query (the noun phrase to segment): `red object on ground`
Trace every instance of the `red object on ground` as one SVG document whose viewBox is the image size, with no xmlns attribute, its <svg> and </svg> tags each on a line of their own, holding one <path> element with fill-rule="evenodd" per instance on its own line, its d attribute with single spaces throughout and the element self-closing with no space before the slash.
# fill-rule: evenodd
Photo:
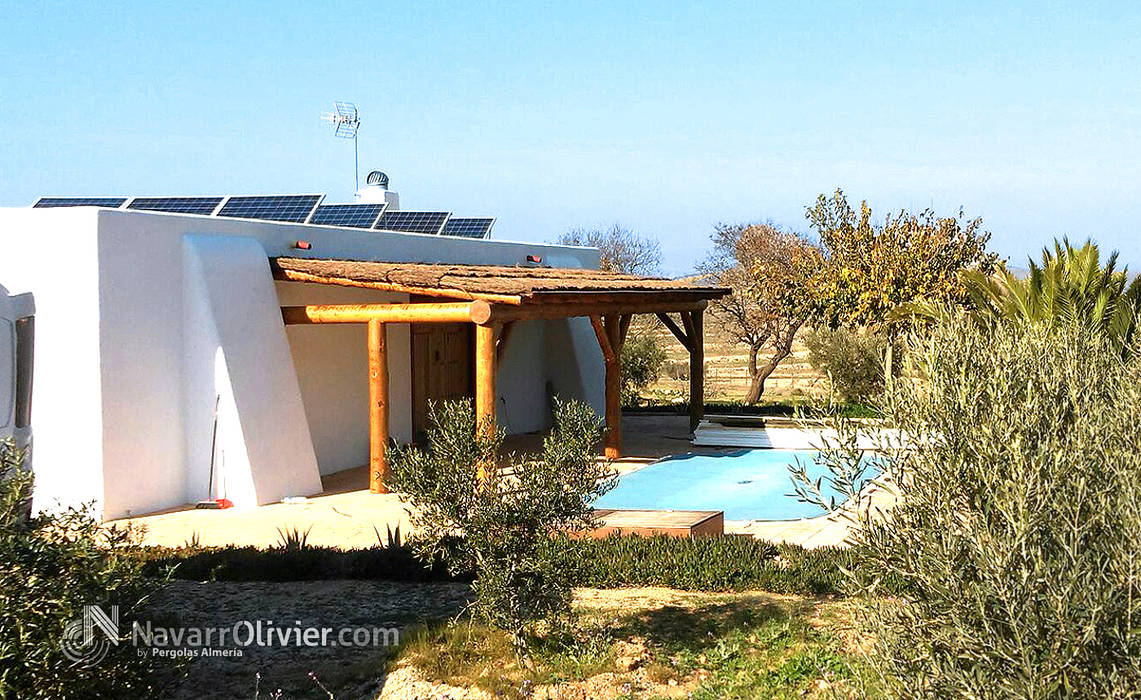
<svg viewBox="0 0 1141 700">
<path fill-rule="evenodd" d="M 297 240 L 294 245 L 295 248 L 302 250 L 308 250 L 312 247 L 311 243 L 305 240 Z"/>
<path fill-rule="evenodd" d="M 537 264 L 542 262 L 542 257 L 537 255 L 526 255 L 526 261 L 530 263 L 535 263 Z"/>
<path fill-rule="evenodd" d="M 224 509 L 233 507 L 233 503 L 228 499 L 224 498 L 216 499 L 198 502 L 195 507 L 198 509 Z"/>
</svg>

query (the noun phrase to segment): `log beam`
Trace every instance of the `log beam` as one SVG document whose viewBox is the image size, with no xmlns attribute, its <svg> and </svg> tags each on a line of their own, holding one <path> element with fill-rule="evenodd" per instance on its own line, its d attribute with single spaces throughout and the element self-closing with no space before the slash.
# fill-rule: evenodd
<svg viewBox="0 0 1141 700">
<path fill-rule="evenodd" d="M 469 322 L 479 324 L 487 323 L 491 315 L 491 307 L 486 301 L 479 300 L 470 302 L 432 303 L 421 303 L 314 305 L 282 307 L 282 316 L 285 324 L 342 323 L 368 323 L 374 321 L 385 323 L 448 323 Z"/>
<path fill-rule="evenodd" d="M 686 349 L 687 351 L 691 349 L 692 343 L 687 333 L 678 326 L 668 314 L 664 313 L 657 313 L 657 317 Z"/>
<path fill-rule="evenodd" d="M 506 352 L 511 334 L 515 326 L 515 322 L 508 322 L 500 329 L 496 339 L 496 359 L 497 365 L 501 363 Z"/>
<path fill-rule="evenodd" d="M 504 323 L 517 320 L 556 319 L 579 317 L 661 313 L 704 310 L 708 304 L 705 300 L 684 302 L 648 301 L 639 304 L 629 303 L 620 303 L 548 304 L 538 303 L 515 306 L 492 304 L 490 322 Z"/>
<path fill-rule="evenodd" d="M 388 466 L 386 453 L 389 436 L 388 375 L 387 358 L 386 325 L 378 321 L 369 321 L 367 329 L 369 384 L 370 490 L 373 493 L 387 493 L 386 481 L 388 476 Z"/>
</svg>

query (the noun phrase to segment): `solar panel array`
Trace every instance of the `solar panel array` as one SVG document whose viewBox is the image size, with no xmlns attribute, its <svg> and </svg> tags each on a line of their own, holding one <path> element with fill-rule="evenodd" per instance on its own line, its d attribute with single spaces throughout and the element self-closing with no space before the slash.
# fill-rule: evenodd
<svg viewBox="0 0 1141 700">
<path fill-rule="evenodd" d="M 220 197 L 134 197 L 128 205 L 126 209 L 207 215 L 212 214 L 224 198 Z"/>
<path fill-rule="evenodd" d="M 324 195 L 284 195 L 280 196 L 230 196 L 216 215 L 220 217 L 257 219 L 298 223 L 305 223 Z"/>
<path fill-rule="evenodd" d="M 82 206 L 91 206 L 113 208 L 119 208 L 127 201 L 127 197 L 42 197 L 33 204 L 33 208 L 48 208 Z"/>
<path fill-rule="evenodd" d="M 481 218 L 449 218 L 442 229 L 442 235 L 475 238 L 487 238 L 496 219 L 492 218 Z"/>
<path fill-rule="evenodd" d="M 387 204 L 379 203 L 377 204 L 325 204 L 318 206 L 307 222 L 311 224 L 337 226 L 368 229 L 372 228 L 377 219 Z"/>
<path fill-rule="evenodd" d="M 307 195 L 172 197 L 41 197 L 32 206 L 36 208 L 87 206 L 127 209 L 141 211 L 153 211 L 233 218 L 241 218 L 355 228 L 487 239 L 496 219 L 491 217 L 451 218 L 450 212 L 404 211 L 386 211 L 386 203 L 348 204 L 320 204 L 325 195 Z"/>
<path fill-rule="evenodd" d="M 383 213 L 374 227 L 375 229 L 428 234 L 439 234 L 449 216 L 449 212 L 433 212 L 396 211 Z"/>
</svg>

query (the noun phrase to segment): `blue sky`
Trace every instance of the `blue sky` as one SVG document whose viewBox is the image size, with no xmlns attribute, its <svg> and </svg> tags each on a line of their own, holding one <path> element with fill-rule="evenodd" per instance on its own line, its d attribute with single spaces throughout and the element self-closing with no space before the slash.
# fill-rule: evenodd
<svg viewBox="0 0 1141 700">
<path fill-rule="evenodd" d="M 685 273 L 703 253 L 714 223 L 765 220 L 804 230 L 804 205 L 838 186 L 879 210 L 932 207 L 982 216 L 998 251 L 1019 263 L 1058 235 L 1091 236 L 1141 271 L 1141 196 L 1141 9 L 1134 3 L 744 3 L 288 3 L 34 3 L 0 0 L 0 205 L 26 205 L 42 194 L 193 194 L 327 192 L 331 200 L 347 201 L 352 191 L 352 143 L 334 139 L 318 115 L 335 99 L 353 100 L 362 108 L 361 163 L 388 172 L 405 209 L 446 209 L 461 215 L 497 215 L 496 238 L 547 241 L 569 227 L 619 224 L 662 239 L 667 273 Z"/>
</svg>

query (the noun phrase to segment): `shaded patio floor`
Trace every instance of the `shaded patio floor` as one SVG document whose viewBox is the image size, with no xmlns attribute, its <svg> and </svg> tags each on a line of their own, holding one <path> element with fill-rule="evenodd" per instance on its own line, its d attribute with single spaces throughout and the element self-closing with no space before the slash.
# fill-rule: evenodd
<svg viewBox="0 0 1141 700">
<path fill-rule="evenodd" d="M 235 508 L 223 510 L 197 510 L 188 505 L 152 514 L 111 522 L 144 527 L 144 543 L 177 547 L 196 537 L 203 546 L 234 544 L 264 547 L 278 544 L 283 530 L 309 531 L 309 544 L 349 548 L 370 547 L 377 543 L 377 537 L 398 526 L 406 534 L 410 528 L 404 503 L 397 495 L 369 493 L 367 465 L 322 476 L 322 493 L 310 495 L 306 502 L 297 504 L 274 503 L 254 508 Z M 627 472 L 668 455 L 695 452 L 710 454 L 735 449 L 729 448 L 693 447 L 688 429 L 688 416 L 624 416 L 624 458 L 612 463 L 619 472 Z M 507 451 L 532 452 L 541 447 L 542 433 L 509 436 L 505 444 Z"/>
</svg>

